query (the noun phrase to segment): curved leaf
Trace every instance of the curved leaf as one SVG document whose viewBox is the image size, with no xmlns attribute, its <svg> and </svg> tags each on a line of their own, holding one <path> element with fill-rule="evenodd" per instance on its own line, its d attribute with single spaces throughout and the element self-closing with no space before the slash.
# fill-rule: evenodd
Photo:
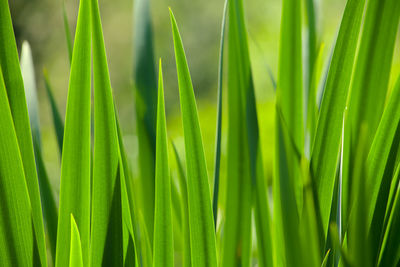
<svg viewBox="0 0 400 267">
<path fill-rule="evenodd" d="M 86 267 L 88 263 L 90 228 L 90 127 L 90 108 L 91 73 L 90 69 L 91 63 L 91 37 L 90 4 L 89 0 L 82 0 L 80 4 L 71 67 L 66 112 L 61 170 L 59 212 L 57 233 L 56 266 L 68 266 L 70 253 L 70 215 L 73 214 L 80 232 L 82 249 L 83 262 Z"/>
<path fill-rule="evenodd" d="M 90 262 L 91 266 L 114 265 L 123 264 L 123 230 L 122 219 L 126 216 L 122 206 L 122 196 L 124 188 L 120 184 L 124 182 L 123 171 L 119 165 L 120 157 L 116 120 L 111 85 L 108 68 L 98 2 L 97 0 L 91 0 L 92 16 L 93 62 L 94 88 L 94 140 L 93 173 L 92 204 Z"/>
<path fill-rule="evenodd" d="M 135 105 L 137 134 L 138 138 L 138 164 L 140 176 L 139 179 L 140 190 L 135 191 L 139 194 L 139 199 L 146 225 L 150 243 L 153 243 L 154 206 L 155 188 L 155 166 L 156 144 L 156 120 L 157 98 L 157 77 L 154 64 L 155 64 L 150 11 L 150 4 L 151 0 L 136 0 L 134 3 L 134 71 L 133 75 L 134 81 Z"/>
<path fill-rule="evenodd" d="M 186 151 L 187 177 L 190 229 L 191 252 L 192 266 L 206 266 L 211 267 L 216 266 L 217 262 L 216 257 L 216 244 L 209 185 L 201 134 L 196 104 L 191 80 L 182 41 L 171 9 L 170 13 L 172 28 L 179 88 Z"/>
<path fill-rule="evenodd" d="M 22 161 L 18 145 L 17 137 L 15 131 L 10 108 L 7 96 L 2 72 L 0 67 L 0 163 L 0 228 L 0 255 L 3 266 L 32 266 L 33 262 L 33 256 L 34 234 L 32 230 L 32 214 L 31 205 L 27 189 Z"/>
<path fill-rule="evenodd" d="M 71 221 L 70 219 L 71 229 L 70 233 L 71 237 L 70 246 L 71 250 L 70 251 L 70 255 L 69 266 L 72 267 L 83 267 L 82 250 L 80 237 L 78 228 L 74 218 L 72 214 L 71 215 Z"/>
<path fill-rule="evenodd" d="M 0 64 L 3 74 L 4 82 L 7 94 L 16 134 L 23 165 L 29 196 L 31 203 L 33 218 L 33 226 L 36 237 L 35 242 L 39 252 L 41 266 L 47 266 L 44 231 L 38 181 L 35 163 L 33 146 L 27 108 L 23 81 L 21 73 L 16 44 L 11 17 L 7 0 L 0 0 Z"/>
<path fill-rule="evenodd" d="M 156 152 L 155 189 L 155 208 L 154 237 L 153 266 L 174 266 L 174 259 L 173 254 L 174 250 L 173 245 L 171 205 L 171 183 L 169 169 L 168 158 L 167 135 L 165 114 L 164 101 L 164 94 L 161 61 L 160 59 L 159 70 L 158 103 L 157 112 Z"/>
<path fill-rule="evenodd" d="M 319 206 L 325 239 L 327 234 L 335 181 L 336 169 L 338 162 L 342 131 L 343 116 L 350 82 L 356 50 L 359 32 L 363 13 L 365 0 L 348 0 L 345 8 L 331 62 L 321 105 L 316 134 L 311 156 L 311 172 L 314 184 L 318 195 Z"/>
</svg>

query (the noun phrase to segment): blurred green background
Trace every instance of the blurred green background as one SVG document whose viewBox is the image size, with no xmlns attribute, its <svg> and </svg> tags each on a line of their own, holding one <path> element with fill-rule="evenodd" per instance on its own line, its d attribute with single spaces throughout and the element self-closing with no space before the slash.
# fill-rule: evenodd
<svg viewBox="0 0 400 267">
<path fill-rule="evenodd" d="M 151 0 L 151 9 L 155 56 L 163 59 L 163 65 L 168 126 L 168 134 L 176 143 L 179 149 L 183 150 L 183 143 L 177 82 L 168 7 L 174 11 L 182 36 L 194 85 L 208 166 L 209 175 L 213 170 L 217 91 L 217 75 L 219 51 L 220 31 L 224 0 Z M 40 122 L 42 129 L 43 151 L 47 169 L 57 196 L 59 186 L 60 160 L 58 155 L 55 135 L 51 117 L 51 112 L 44 87 L 43 68 L 47 69 L 59 109 L 63 117 L 65 113 L 69 72 L 69 65 L 62 13 L 62 0 L 9 0 L 18 47 L 26 40 L 30 43 L 33 52 L 40 105 Z M 269 69 L 277 79 L 281 0 L 245 0 L 246 18 L 260 124 L 261 143 L 267 172 L 271 177 L 272 171 L 274 128 L 274 91 L 269 74 Z M 130 0 L 99 0 L 110 72 L 116 105 L 118 110 L 126 148 L 128 152 L 133 172 L 137 173 L 136 163 L 137 157 L 137 140 L 135 136 L 135 121 L 133 83 L 133 16 L 134 2 Z M 325 43 L 324 58 L 328 60 L 345 4 L 346 0 L 316 0 L 317 8 L 317 26 L 319 34 L 318 41 Z M 70 28 L 73 34 L 75 29 L 78 6 L 78 0 L 65 0 Z M 392 73 L 392 84 L 394 75 L 400 72 L 400 35 L 398 33 Z M 223 159 L 225 154 L 225 140 L 223 131 L 222 154 Z M 223 116 L 223 129 L 226 128 L 226 112 Z M 305 30 L 303 37 L 304 44 L 307 38 Z M 221 166 L 223 171 L 225 164 L 224 159 Z M 305 15 L 303 25 L 305 29 Z"/>
</svg>

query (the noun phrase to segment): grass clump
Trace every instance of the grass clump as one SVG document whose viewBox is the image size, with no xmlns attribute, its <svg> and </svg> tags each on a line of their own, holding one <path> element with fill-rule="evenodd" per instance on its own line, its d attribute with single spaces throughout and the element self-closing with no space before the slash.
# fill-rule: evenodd
<svg viewBox="0 0 400 267">
<path fill-rule="evenodd" d="M 151 20 L 148 0 L 137 0 L 135 4 L 135 56 L 134 87 L 139 161 L 134 165 L 129 164 L 113 96 L 105 48 L 98 0 L 80 0 L 74 43 L 71 39 L 64 6 L 64 21 L 71 67 L 65 121 L 60 117 L 47 74 L 44 73 L 61 159 L 60 195 L 58 209 L 43 157 L 34 69 L 29 44 L 25 42 L 19 59 L 7 0 L 0 0 L 0 258 L 1 266 L 308 266 L 396 266 L 400 264 L 400 166 L 398 156 L 400 146 L 400 78 L 391 86 L 392 65 L 400 15 L 400 2 L 396 0 L 347 0 L 337 37 L 330 58 L 324 59 L 324 43 L 319 43 L 314 1 L 282 0 L 282 10 L 279 63 L 274 112 L 268 114 L 257 106 L 243 0 L 226 0 L 222 18 L 220 48 L 216 135 L 213 177 L 209 179 L 195 95 L 181 35 L 171 9 L 170 14 L 181 109 L 185 155 L 180 155 L 173 141 L 169 144 L 164 98 L 164 87 L 160 60 L 158 79 L 155 71 Z M 273 147 L 262 147 L 259 117 L 274 116 L 275 142 Z M 271 180 L 262 159 L 266 149 L 274 151 L 274 170 Z M 308 41 L 304 45 L 302 37 L 302 14 L 306 14 Z M 226 136 L 226 156 L 224 156 L 222 142 Z M 225 133 L 221 123 L 226 120 L 228 126 Z M 138 168 L 138 177 L 133 176 L 132 168 Z M 302 63 L 306 52 L 308 63 Z M 323 69 L 324 60 L 329 66 Z"/>
</svg>

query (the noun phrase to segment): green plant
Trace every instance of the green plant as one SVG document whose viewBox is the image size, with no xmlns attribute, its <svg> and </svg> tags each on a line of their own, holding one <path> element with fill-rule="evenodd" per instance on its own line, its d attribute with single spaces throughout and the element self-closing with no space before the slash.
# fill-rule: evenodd
<svg viewBox="0 0 400 267">
<path fill-rule="evenodd" d="M 183 161 L 174 143 L 168 144 L 161 59 L 158 80 L 154 65 L 153 43 L 148 0 L 137 0 L 135 4 L 136 33 L 134 87 L 139 151 L 139 177 L 134 179 L 128 161 L 113 97 L 97 0 L 81 0 L 73 45 L 64 8 L 64 21 L 71 67 L 69 83 L 65 127 L 57 109 L 48 76 L 44 71 L 46 90 L 50 101 L 60 154 L 62 158 L 59 206 L 58 210 L 43 159 L 34 70 L 29 44 L 24 43 L 19 61 L 7 0 L 0 0 L 0 260 L 1 266 L 183 266 L 275 266 L 397 266 L 400 262 L 400 166 L 399 162 L 400 134 L 400 75 L 392 85 L 390 79 L 400 15 L 400 0 L 348 0 L 327 70 L 323 70 L 323 44 L 318 43 L 314 2 L 305 0 L 309 36 L 307 49 L 302 49 L 302 2 L 297 0 L 283 0 L 278 77 L 274 112 L 269 114 L 257 107 L 243 5 L 243 0 L 226 0 L 223 12 L 219 68 L 216 145 L 213 194 L 211 193 L 196 102 L 183 44 L 174 15 L 170 12 L 182 117 L 185 156 Z M 274 172 L 271 185 L 266 178 L 258 116 L 273 116 L 275 120 Z M 222 122 L 227 119 L 227 158 L 222 156 Z M 223 82 L 227 80 L 227 109 L 223 108 Z M 308 64 L 302 64 L 303 51 L 307 51 Z M 227 161 L 226 174 L 220 167 L 222 159 Z M 317 98 L 319 87 L 324 91 L 321 103 Z M 92 89 L 94 114 L 91 114 Z"/>
</svg>

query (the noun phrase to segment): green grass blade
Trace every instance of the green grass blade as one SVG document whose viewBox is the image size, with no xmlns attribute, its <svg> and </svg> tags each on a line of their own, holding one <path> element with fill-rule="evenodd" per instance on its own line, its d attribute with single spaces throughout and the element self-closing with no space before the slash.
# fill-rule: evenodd
<svg viewBox="0 0 400 267">
<path fill-rule="evenodd" d="M 83 265 L 88 266 L 90 227 L 90 160 L 91 156 L 90 147 L 90 117 L 91 109 L 90 105 L 91 91 L 91 73 L 90 69 L 91 63 L 91 18 L 90 4 L 89 0 L 82 0 L 80 4 L 72 59 L 66 112 L 64 138 L 61 168 L 59 211 L 57 234 L 56 266 L 69 266 L 70 244 L 70 215 L 73 214 L 80 232 L 83 258 Z"/>
<path fill-rule="evenodd" d="M 45 84 L 47 95 L 49 99 L 52 112 L 53 124 L 54 125 L 56 134 L 58 147 L 59 147 L 60 155 L 62 154 L 63 139 L 64 127 L 63 121 L 60 114 L 59 110 L 58 110 L 56 102 L 52 92 L 52 89 L 48 75 L 46 70 L 43 71 L 43 72 Z"/>
<path fill-rule="evenodd" d="M 299 152 L 294 150 L 296 146 L 290 136 L 288 127 L 285 122 L 282 113 L 277 105 L 276 116 L 276 137 L 275 150 L 276 152 L 274 190 L 274 224 L 275 240 L 274 249 L 276 258 L 274 263 L 279 266 L 294 266 L 301 263 L 301 254 L 298 249 L 299 245 L 299 216 L 295 194 L 293 170 L 289 166 L 289 158 L 300 160 Z"/>
<path fill-rule="evenodd" d="M 55 260 L 57 228 L 58 217 L 56 204 L 49 179 L 46 171 L 44 162 L 42 157 L 39 118 L 39 111 L 36 87 L 34 68 L 30 47 L 28 43 L 24 42 L 22 46 L 21 59 L 21 71 L 24 81 L 27 100 L 28 113 L 29 115 L 32 131 L 32 135 L 37 171 L 38 175 L 42 209 L 46 225 L 51 252 L 53 256 L 53 261 Z"/>
<path fill-rule="evenodd" d="M 216 243 L 210 194 L 210 188 L 208 182 L 208 177 L 197 110 L 193 89 L 182 41 L 171 9 L 170 14 L 173 34 L 175 53 L 179 87 L 182 116 L 186 153 L 188 197 L 189 209 L 190 230 L 191 252 L 192 266 L 216 266 L 217 262 L 216 257 Z"/>
<path fill-rule="evenodd" d="M 311 176 L 310 173 L 309 162 L 303 157 L 301 160 L 301 165 L 303 181 L 303 191 L 304 201 L 302 213 L 300 219 L 299 229 L 300 235 L 300 241 L 302 253 L 302 262 L 303 266 L 320 266 L 324 259 L 323 260 L 324 253 L 321 253 L 324 245 L 320 235 L 321 228 L 317 206 L 317 196 L 313 189 Z"/>
<path fill-rule="evenodd" d="M 82 249 L 79 231 L 78 227 L 72 214 L 71 215 L 70 223 L 71 225 L 71 229 L 70 234 L 71 238 L 70 245 L 70 251 L 69 266 L 72 267 L 83 267 Z"/>
<path fill-rule="evenodd" d="M 18 55 L 8 3 L 6 0 L 0 0 L 0 64 L 3 73 L 4 81 L 12 116 L 21 156 L 32 209 L 34 230 L 36 237 L 36 245 L 39 252 L 41 265 L 46 266 L 47 264 L 42 211 L 40 205 L 40 195 L 35 163 L 32 139 L 26 102 L 23 81 L 20 69 L 20 64 L 18 59 Z"/>
<path fill-rule="evenodd" d="M 21 54 L 21 72 L 24 84 L 25 90 L 26 101 L 31 128 L 33 141 L 40 143 L 40 126 L 39 117 L 38 102 L 36 85 L 34 68 L 31 49 L 28 42 L 24 41 L 22 45 Z"/>
<path fill-rule="evenodd" d="M 400 257 L 400 235 L 399 231 L 400 227 L 400 195 L 399 184 L 397 183 L 395 185 L 395 194 L 393 206 L 390 213 L 388 223 L 385 231 L 381 249 L 379 257 L 379 262 L 378 266 L 394 266 L 399 263 Z M 397 181 L 398 181 L 400 173 L 400 168 L 399 167 L 395 175 Z"/>
<path fill-rule="evenodd" d="M 307 60 L 308 68 L 306 69 L 307 77 L 307 87 L 310 92 L 313 81 L 314 72 L 314 66 L 316 65 L 318 53 L 317 44 L 317 34 L 316 23 L 317 25 L 316 16 L 315 4 L 314 0 L 306 0 L 305 4 L 306 8 L 307 30 L 308 30 L 307 35 Z"/>
<path fill-rule="evenodd" d="M 1 126 L 0 131 L 0 169 L 0 251 L 1 261 L 4 266 L 32 266 L 33 256 L 34 234 L 32 230 L 32 222 L 30 219 L 32 216 L 31 205 L 27 189 L 27 186 L 24 175 L 24 171 L 16 134 L 14 127 L 10 108 L 6 92 L 2 71 L 0 70 L 0 122 Z"/>
<path fill-rule="evenodd" d="M 182 236 L 183 253 L 182 262 L 182 266 L 187 267 L 191 267 L 191 262 L 190 231 L 188 206 L 187 184 L 184 170 L 182 162 L 179 156 L 178 152 L 174 143 L 172 143 L 175 158 L 177 166 L 178 177 L 178 181 L 181 193 L 182 205 Z"/>
<path fill-rule="evenodd" d="M 327 79 L 320 111 L 315 139 L 311 157 L 311 172 L 318 196 L 320 213 L 324 232 L 326 237 L 327 233 L 335 180 L 336 169 L 339 157 L 340 143 L 342 132 L 343 117 L 353 66 L 357 43 L 363 12 L 365 0 L 348 0 L 346 5 L 336 43 Z"/>
<path fill-rule="evenodd" d="M 382 115 L 386 98 L 390 75 L 392 60 L 394 52 L 396 36 L 398 30 L 400 14 L 400 2 L 397 0 L 372 0 L 368 2 L 360 46 L 356 63 L 351 91 L 349 107 L 349 114 L 352 121 L 353 129 L 353 138 L 358 139 L 361 124 L 366 124 L 368 128 L 368 147 L 372 141 Z"/>
<path fill-rule="evenodd" d="M 49 243 L 50 245 L 50 250 L 53 257 L 53 264 L 54 264 L 56 253 L 57 227 L 58 221 L 58 214 L 56 202 L 45 166 L 42 155 L 42 151 L 38 144 L 34 142 L 35 155 L 38 174 L 39 183 L 40 187 L 41 202 L 43 211 L 44 218 L 46 225 Z"/>
<path fill-rule="evenodd" d="M 225 219 L 224 232 L 222 240 L 222 247 L 221 264 L 224 266 L 234 266 L 238 265 L 247 266 L 250 264 L 251 239 L 251 230 L 252 180 L 256 181 L 254 165 L 250 166 L 249 138 L 248 134 L 255 130 L 253 125 L 245 124 L 248 118 L 253 120 L 249 123 L 254 123 L 255 110 L 247 110 L 248 96 L 253 87 L 252 81 L 248 48 L 247 37 L 245 30 L 243 7 L 242 1 L 229 1 L 228 7 L 228 109 L 227 164 L 228 168 L 227 172 L 226 193 Z M 256 135 L 253 145 L 254 152 L 257 152 L 258 138 Z M 252 127 L 246 130 L 248 126 Z"/>
<path fill-rule="evenodd" d="M 70 29 L 68 19 L 67 13 L 66 11 L 65 0 L 63 0 L 62 3 L 63 20 L 67 46 L 68 52 L 68 54 L 70 65 L 72 61 L 73 48 L 73 44 L 72 42 Z"/>
<path fill-rule="evenodd" d="M 153 259 L 151 244 L 149 239 L 149 235 L 147 232 L 147 230 L 142 212 L 141 211 L 138 215 L 138 219 L 139 231 L 140 235 L 138 236 L 138 240 L 140 240 L 138 247 L 140 247 L 140 253 L 141 251 L 140 258 L 142 266 L 152 266 L 152 257 Z"/>
<path fill-rule="evenodd" d="M 174 259 L 173 255 L 174 251 L 173 244 L 171 206 L 171 182 L 169 170 L 168 158 L 167 135 L 165 114 L 164 101 L 164 93 L 161 61 L 160 59 L 159 70 L 158 103 L 157 112 L 156 152 L 155 189 L 155 212 L 154 233 L 153 266 L 174 266 Z"/>
<path fill-rule="evenodd" d="M 368 245 L 366 247 L 367 237 L 366 213 L 367 195 L 365 189 L 364 176 L 365 178 L 366 159 L 369 146 L 367 142 L 368 139 L 367 124 L 363 124 L 358 142 L 355 153 L 355 160 L 351 176 L 352 184 L 350 199 L 351 210 L 347 234 L 348 250 L 351 257 L 350 259 L 355 266 L 371 266 L 371 254 Z"/>
<path fill-rule="evenodd" d="M 140 202 L 142 209 L 151 244 L 153 240 L 154 207 L 155 181 L 155 164 L 156 142 L 156 119 L 157 97 L 157 77 L 154 66 L 155 62 L 153 48 L 153 42 L 150 11 L 150 0 L 137 0 L 134 4 L 134 71 L 133 76 L 134 80 L 136 121 L 138 140 L 139 162 L 139 168 L 140 174 L 139 181 L 141 189 L 136 191 L 140 196 Z"/>
<path fill-rule="evenodd" d="M 390 188 L 390 182 L 395 169 L 396 154 L 398 150 L 400 137 L 400 130 L 399 126 L 400 118 L 400 110 L 398 104 L 400 101 L 400 75 L 396 83 L 383 114 L 382 118 L 375 135 L 367 160 L 367 175 L 365 183 L 366 189 L 366 195 L 369 196 L 367 200 L 367 228 L 369 232 L 371 245 L 377 248 L 381 234 Z"/>
<path fill-rule="evenodd" d="M 328 250 L 325 255 L 323 260 L 321 264 L 321 267 L 327 267 L 329 257 L 330 253 L 330 250 Z"/>
<path fill-rule="evenodd" d="M 125 266 L 137 263 L 137 257 L 135 236 L 133 220 L 133 216 L 131 212 L 134 208 L 131 208 L 131 202 L 128 195 L 128 188 L 126 183 L 125 168 L 126 166 L 122 158 L 122 152 L 120 149 L 119 168 L 121 169 L 120 176 L 121 198 L 121 212 L 120 216 L 122 217 L 122 242 L 124 254 L 123 255 L 123 261 Z M 120 243 L 116 246 L 119 247 Z"/>
<path fill-rule="evenodd" d="M 91 0 L 92 16 L 93 62 L 94 86 L 94 142 L 93 173 L 91 234 L 90 262 L 91 266 L 97 266 L 113 264 L 116 265 L 123 263 L 122 232 L 122 218 L 117 217 L 125 217 L 126 210 L 122 210 L 123 203 L 121 198 L 124 188 L 120 187 L 124 179 L 123 172 L 119 166 L 119 155 L 117 130 L 113 99 L 102 29 L 99 8 L 97 0 Z"/>
<path fill-rule="evenodd" d="M 275 157 L 280 160 L 276 160 L 275 172 L 274 191 L 276 195 L 274 197 L 274 203 L 276 242 L 275 243 L 276 264 L 281 265 L 286 262 L 289 266 L 294 263 L 293 261 L 295 250 L 290 246 L 292 238 L 298 240 L 298 218 L 302 205 L 302 193 L 299 161 L 291 151 L 301 151 L 303 154 L 304 146 L 303 113 L 302 58 L 301 21 L 301 1 L 291 0 L 284 0 L 282 3 L 282 10 L 280 36 L 278 79 L 276 100 L 280 113 L 276 117 L 277 121 Z M 290 224 L 285 220 L 290 213 L 296 219 Z M 292 203 L 292 199 L 286 194 L 293 194 L 296 203 Z M 284 141 L 289 138 L 294 143 L 288 143 Z M 283 121 L 287 128 L 283 133 Z M 293 170 L 289 173 L 285 168 Z M 286 133 L 291 137 L 285 138 Z M 296 147 L 290 148 L 291 144 Z"/>
<path fill-rule="evenodd" d="M 222 20 L 221 33 L 219 57 L 218 76 L 218 94 L 217 115 L 216 138 L 215 152 L 214 169 L 214 176 L 213 199 L 213 206 L 214 224 L 217 228 L 218 210 L 218 199 L 219 187 L 220 173 L 221 151 L 221 139 L 222 117 L 222 101 L 223 73 L 224 52 L 225 34 L 226 16 L 227 10 L 228 0 L 225 0 L 223 15 Z"/>
<path fill-rule="evenodd" d="M 293 0 L 283 0 L 282 5 L 281 33 L 280 40 L 279 68 L 277 97 L 281 107 L 283 117 L 287 124 L 288 130 L 294 141 L 298 151 L 303 151 L 304 141 L 303 118 L 303 100 L 302 77 L 302 61 L 301 22 L 301 1 Z"/>
<path fill-rule="evenodd" d="M 134 255 L 129 255 L 129 259 L 132 260 L 132 256 L 134 256 L 134 260 L 136 263 L 141 254 L 141 247 L 136 244 L 140 244 L 140 241 L 138 237 L 138 229 L 137 225 L 138 221 L 136 217 L 137 212 L 134 200 L 133 189 L 133 183 L 131 171 L 128 164 L 127 156 L 124 145 L 117 112 L 115 108 L 116 121 L 118 138 L 120 155 L 120 164 L 123 171 L 124 179 L 121 183 L 123 193 L 122 206 L 123 204 L 125 226 L 124 226 L 129 233 L 128 240 L 129 243 L 127 253 L 134 253 Z M 125 265 L 129 264 L 129 260 L 128 263 L 125 258 Z M 126 238 L 125 234 L 123 238 Z"/>
<path fill-rule="evenodd" d="M 302 16 L 301 1 L 295 0 L 282 0 L 282 11 L 280 35 L 279 65 L 278 74 L 278 83 L 276 100 L 282 113 L 283 119 L 287 125 L 289 137 L 294 141 L 295 149 L 302 154 L 304 150 L 304 140 L 303 111 L 303 84 L 302 51 L 301 26 Z M 298 208 L 298 214 L 302 209 L 302 192 L 299 161 L 290 154 L 287 154 L 288 168 L 293 169 L 292 178 L 294 185 L 294 191 Z"/>
<path fill-rule="evenodd" d="M 306 141 L 305 154 L 309 159 L 314 139 L 317 126 L 318 115 L 319 113 L 317 99 L 318 88 L 321 77 L 321 73 L 323 68 L 323 60 L 324 44 L 321 44 L 317 57 L 314 64 L 312 77 L 310 83 L 308 94 L 307 109 L 306 132 Z"/>
<path fill-rule="evenodd" d="M 238 166 L 240 169 L 240 164 L 250 164 L 244 168 L 250 168 L 250 176 L 246 176 L 246 171 L 240 179 L 246 186 L 251 185 L 251 189 L 254 193 L 253 201 L 250 195 L 243 194 L 241 199 L 232 194 L 233 190 L 228 190 L 227 203 L 241 202 L 242 208 L 237 214 L 238 218 L 229 217 L 234 211 L 227 211 L 227 225 L 234 219 L 241 222 L 236 229 L 226 226 L 227 231 L 229 229 L 234 232 L 226 232 L 225 244 L 232 242 L 235 245 L 240 246 L 243 254 L 241 260 L 243 266 L 249 266 L 248 262 L 251 249 L 250 240 L 250 226 L 245 224 L 251 222 L 250 218 L 250 211 L 249 202 L 254 201 L 257 238 L 259 254 L 259 262 L 260 266 L 268 266 L 272 265 L 272 245 L 269 221 L 269 209 L 264 178 L 264 173 L 262 165 L 262 160 L 256 104 L 254 88 L 252 77 L 243 6 L 242 1 L 230 2 L 229 9 L 229 65 L 228 80 L 230 100 L 232 100 L 232 94 L 236 94 L 236 97 L 245 99 L 236 103 L 228 101 L 230 113 L 234 109 L 241 109 L 242 118 L 233 115 L 230 121 L 237 120 L 234 124 L 239 127 L 238 132 L 247 128 L 247 132 L 243 132 L 236 144 L 239 148 L 236 152 L 243 155 L 247 158 L 242 162 L 228 162 L 229 166 Z M 229 240 L 233 235 L 239 231 L 243 234 L 235 240 Z M 227 147 L 229 156 L 236 149 L 231 142 L 231 147 Z M 232 188 L 229 184 L 233 180 L 229 178 L 228 187 Z M 241 173 L 234 168 L 232 168 L 234 172 Z M 245 187 L 238 186 L 239 191 Z M 232 128 L 230 131 L 238 131 Z M 229 137 L 234 136 L 230 132 Z M 239 209 L 236 207 L 230 207 L 233 209 Z M 235 251 L 231 251 L 232 255 L 234 255 Z M 238 247 L 233 248 L 237 251 Z M 241 147 L 240 144 L 246 144 Z"/>
</svg>

